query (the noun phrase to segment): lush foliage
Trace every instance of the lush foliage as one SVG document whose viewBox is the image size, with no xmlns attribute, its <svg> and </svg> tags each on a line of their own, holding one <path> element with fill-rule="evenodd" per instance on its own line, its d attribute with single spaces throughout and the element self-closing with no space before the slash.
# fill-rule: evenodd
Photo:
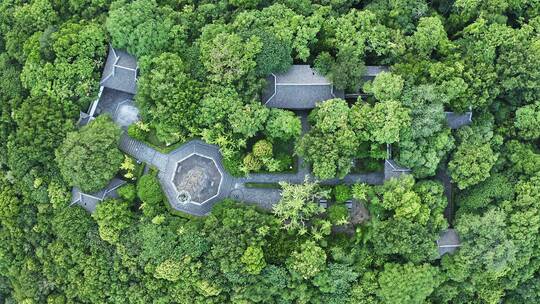
<svg viewBox="0 0 540 304">
<path fill-rule="evenodd" d="M 79 187 L 82 191 L 93 192 L 103 188 L 116 173 L 119 169 L 124 158 L 117 146 L 120 134 L 120 129 L 108 116 L 104 115 L 92 121 L 86 126 L 79 131 L 68 133 L 64 141 L 56 152 L 56 160 L 61 173 L 64 178 L 69 185 Z"/>
<path fill-rule="evenodd" d="M 540 303 L 540 127 L 540 6 L 538 1 L 470 0 L 297 0 L 135 0 L 8 0 L 0 2 L 0 303 L 323 303 L 327 304 L 430 303 Z M 270 212 L 240 202 L 222 201 L 205 217 L 195 218 L 170 210 L 154 168 L 139 178 L 136 161 L 125 157 L 116 149 L 120 130 L 103 115 L 81 129 L 76 124 L 78 116 L 96 99 L 108 44 L 136 55 L 139 66 L 137 104 L 144 120 L 126 130 L 128 135 L 161 148 L 196 137 L 220 147 L 227 170 L 239 176 L 249 171 L 274 171 L 294 177 L 292 157 L 300 157 L 319 181 L 280 185 L 281 189 L 260 189 L 283 195 Z M 336 97 L 343 90 L 348 98 L 323 101 L 309 114 L 309 126 L 301 123 L 299 112 L 267 108 L 260 102 L 267 75 L 287 71 L 291 64 L 309 64 L 334 83 Z M 129 182 L 117 190 L 118 198 L 99 203 L 93 215 L 70 203 L 72 185 L 87 191 L 97 191 L 115 175 Z M 455 252 L 439 256 L 436 242 L 447 227 L 455 229 L 462 244 Z M 413 173 L 382 183 L 382 162 L 388 155 Z M 446 113 L 472 111 L 472 124 L 451 130 L 446 121 Z M 368 66 L 384 66 L 389 69 L 374 78 L 365 76 Z M 333 185 L 351 171 L 346 183 L 376 180 L 378 184 Z M 367 162 L 379 172 L 363 174 Z M 343 201 L 353 199 L 351 211 Z"/>
</svg>

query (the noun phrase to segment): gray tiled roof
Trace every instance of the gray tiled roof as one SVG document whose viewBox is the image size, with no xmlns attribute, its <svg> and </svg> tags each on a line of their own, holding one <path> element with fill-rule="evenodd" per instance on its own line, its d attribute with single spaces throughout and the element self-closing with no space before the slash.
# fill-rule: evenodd
<svg viewBox="0 0 540 304">
<path fill-rule="evenodd" d="M 99 102 L 97 106 L 99 114 L 108 113 L 113 117 L 117 108 L 120 103 L 126 100 L 134 100 L 134 95 L 130 93 L 123 92 L 113 89 L 105 88 L 102 93 L 100 97 Z"/>
<path fill-rule="evenodd" d="M 263 103 L 269 107 L 276 108 L 299 109 L 310 109 L 315 107 L 317 103 L 334 98 L 344 98 L 343 91 L 335 89 L 328 79 L 318 73 L 308 65 L 293 65 L 286 73 L 280 74 L 272 74 L 267 79 L 267 86 L 262 95 Z"/>
<path fill-rule="evenodd" d="M 389 68 L 386 66 L 366 66 L 366 72 L 365 77 L 374 77 L 378 75 L 380 73 L 389 71 Z"/>
<path fill-rule="evenodd" d="M 448 229 L 442 232 L 441 233 L 439 238 L 437 241 L 439 256 L 441 256 L 447 253 L 452 253 L 457 250 L 458 247 L 460 247 L 460 242 L 459 237 L 457 233 L 458 232 L 453 229 Z"/>
<path fill-rule="evenodd" d="M 103 72 L 100 84 L 105 87 L 133 94 L 136 94 L 137 88 L 136 79 L 137 81 L 137 61 L 135 57 L 123 51 L 117 50 L 110 46 L 106 63 Z"/>
<path fill-rule="evenodd" d="M 72 188 L 72 197 L 70 206 L 75 204 L 79 205 L 84 208 L 89 212 L 94 212 L 98 203 L 108 198 L 118 198 L 118 195 L 116 191 L 119 187 L 126 183 L 125 181 L 117 178 L 113 178 L 106 187 L 96 192 L 90 194 L 82 192 L 79 188 L 75 187 Z"/>
<path fill-rule="evenodd" d="M 461 113 L 449 112 L 445 112 L 447 124 L 452 129 L 456 129 L 462 127 L 460 126 L 468 125 L 472 123 L 472 112 L 467 112 L 460 114 Z"/>
</svg>

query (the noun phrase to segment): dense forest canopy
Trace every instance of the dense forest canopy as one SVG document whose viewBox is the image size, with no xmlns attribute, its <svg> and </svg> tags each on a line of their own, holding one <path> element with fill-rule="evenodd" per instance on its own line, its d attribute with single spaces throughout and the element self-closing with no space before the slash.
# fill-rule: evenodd
<svg viewBox="0 0 540 304">
<path fill-rule="evenodd" d="M 540 303 L 540 2 L 531 0 L 157 0 L 0 0 L 0 303 L 357 303 Z M 206 217 L 194 217 L 171 210 L 154 171 L 118 151 L 119 129 L 106 114 L 79 129 L 78 120 L 98 96 L 109 44 L 136 56 L 139 67 L 135 103 L 143 120 L 129 127 L 127 134 L 157 148 L 170 149 L 196 137 L 220 148 L 227 171 L 236 177 L 255 172 L 291 172 L 299 156 L 309 164 L 316 179 L 300 184 L 281 183 L 282 199 L 269 211 L 237 201 L 223 200 Z M 311 128 L 304 130 L 299 115 L 286 109 L 267 108 L 260 100 L 268 75 L 286 72 L 293 64 L 308 64 L 353 98 L 334 98 L 316 106 L 307 118 Z M 344 177 L 351 173 L 381 171 L 390 144 L 395 162 L 412 173 L 376 186 L 364 184 L 326 186 L 317 181 Z M 77 206 L 70 207 L 72 185 L 90 193 L 104 187 L 113 175 L 128 181 L 118 190 L 119 198 L 103 200 L 92 214 Z M 442 230 L 453 227 L 461 239 L 461 248 L 439 258 L 436 242 Z M 446 112 L 462 113 L 472 111 L 472 123 L 455 130 L 447 127 Z M 449 201 L 438 173 L 446 169 L 454 187 L 451 215 L 443 216 Z M 370 216 L 361 220 L 350 214 L 345 202 L 350 199 L 364 206 Z M 364 78 L 368 66 L 388 67 L 373 79 Z M 318 204 L 320 198 L 333 202 L 327 210 Z"/>
</svg>

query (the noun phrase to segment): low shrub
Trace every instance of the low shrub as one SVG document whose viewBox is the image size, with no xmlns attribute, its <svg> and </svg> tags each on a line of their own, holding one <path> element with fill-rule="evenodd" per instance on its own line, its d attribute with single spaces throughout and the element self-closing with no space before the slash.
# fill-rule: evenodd
<svg viewBox="0 0 540 304">
<path fill-rule="evenodd" d="M 137 196 L 137 192 L 134 184 L 129 183 L 124 185 L 117 190 L 118 195 L 123 199 L 129 202 L 133 202 Z"/>
<path fill-rule="evenodd" d="M 334 197 L 336 202 L 341 203 L 342 203 L 351 198 L 351 190 L 349 186 L 345 185 L 336 185 L 333 190 Z"/>
<path fill-rule="evenodd" d="M 341 204 L 335 203 L 330 206 L 327 210 L 327 214 L 328 218 L 332 224 L 336 225 L 340 225 L 346 223 L 349 217 L 348 210 L 345 204 Z"/>
</svg>

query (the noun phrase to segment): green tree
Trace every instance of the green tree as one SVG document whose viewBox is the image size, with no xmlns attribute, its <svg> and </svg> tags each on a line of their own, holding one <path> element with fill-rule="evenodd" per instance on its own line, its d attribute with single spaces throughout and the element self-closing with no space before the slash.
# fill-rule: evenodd
<svg viewBox="0 0 540 304">
<path fill-rule="evenodd" d="M 280 200 L 277 204 L 273 206 L 273 213 L 287 230 L 300 230 L 300 233 L 305 233 L 305 229 L 307 222 L 315 216 L 323 212 L 323 210 L 316 201 L 318 198 L 322 197 L 326 194 L 321 191 L 316 183 L 306 182 L 303 184 L 297 185 L 281 182 L 280 184 L 282 191 Z"/>
<path fill-rule="evenodd" d="M 137 195 L 137 193 L 136 188 L 134 184 L 129 183 L 121 187 L 117 190 L 118 194 L 120 197 L 128 202 L 132 202 L 136 199 Z"/>
<path fill-rule="evenodd" d="M 101 65 L 106 55 L 106 35 L 102 27 L 96 23 L 86 22 L 82 23 L 66 22 L 56 31 L 46 34 L 34 35 L 25 42 L 25 49 L 28 55 L 20 77 L 23 85 L 33 96 L 49 96 L 53 99 L 60 99 L 65 104 L 72 102 L 77 104 L 81 107 L 85 107 L 95 96 L 98 85 L 98 76 L 101 72 Z"/>
<path fill-rule="evenodd" d="M 404 264 L 404 265 L 388 263 L 380 274 L 378 280 L 380 288 L 377 293 L 383 302 L 388 303 L 407 303 L 412 304 L 425 302 L 432 292 L 442 283 L 442 279 L 438 269 L 428 264 L 417 266 L 411 263 Z"/>
<path fill-rule="evenodd" d="M 325 296 L 322 298 L 326 300 L 326 303 L 338 303 L 348 300 L 351 288 L 351 284 L 355 281 L 359 274 L 356 272 L 347 265 L 334 263 L 330 263 L 326 269 L 315 276 L 312 281 Z"/>
<path fill-rule="evenodd" d="M 279 39 L 274 34 L 263 31 L 254 33 L 259 37 L 262 43 L 261 51 L 255 56 L 257 74 L 264 77 L 269 75 L 272 73 L 282 73 L 287 71 L 291 66 L 293 61 L 291 55 L 292 49 L 290 45 Z"/>
<path fill-rule="evenodd" d="M 159 279 L 164 279 L 169 281 L 174 282 L 178 281 L 180 279 L 182 272 L 181 274 L 182 269 L 180 263 L 176 261 L 169 259 L 167 259 L 158 265 L 156 268 L 154 276 Z"/>
<path fill-rule="evenodd" d="M 298 275 L 304 279 L 309 279 L 313 277 L 323 270 L 326 266 L 326 254 L 322 248 L 316 245 L 316 243 L 312 241 L 307 241 L 301 245 L 298 251 L 293 252 L 287 262 L 287 266 L 292 273 Z"/>
<path fill-rule="evenodd" d="M 208 142 L 217 145 L 221 148 L 221 152 L 226 159 L 234 158 L 242 149 L 246 147 L 246 140 L 251 137 L 264 128 L 264 123 L 267 118 L 269 110 L 260 104 L 245 104 L 234 88 L 230 87 L 221 87 L 217 86 L 212 88 L 209 93 L 203 98 L 197 120 L 201 128 L 200 134 L 203 139 Z"/>
<path fill-rule="evenodd" d="M 245 268 L 246 272 L 250 274 L 257 275 L 263 270 L 266 265 L 264 258 L 264 253 L 261 247 L 248 246 L 242 256 L 241 261 L 245 264 Z"/>
<path fill-rule="evenodd" d="M 336 185 L 333 190 L 333 194 L 335 199 L 337 203 L 343 203 L 347 200 L 352 198 L 351 192 L 351 188 L 349 186 L 342 184 L 338 185 Z"/>
<path fill-rule="evenodd" d="M 254 8 L 262 1 L 260 0 L 231 0 L 230 3 L 232 5 L 243 8 L 247 9 L 250 8 Z"/>
<path fill-rule="evenodd" d="M 429 14 L 430 7 L 429 4 L 421 0 L 407 0 L 397 1 L 375 0 L 366 5 L 366 9 L 375 14 L 377 19 L 383 24 L 387 25 L 392 28 L 396 28 L 401 30 L 405 33 L 411 33 L 416 27 L 416 21 L 420 18 Z"/>
<path fill-rule="evenodd" d="M 180 140 L 185 140 L 197 132 L 198 128 L 194 122 L 202 94 L 201 84 L 189 76 L 186 66 L 182 60 L 178 55 L 170 53 L 163 53 L 160 56 L 153 58 L 141 68 L 143 75 L 138 82 L 138 92 L 136 96 L 136 102 L 141 109 L 141 113 L 145 121 L 151 121 L 151 123 L 156 130 L 157 137 L 162 141 L 168 143 L 173 143 Z"/>
<path fill-rule="evenodd" d="M 285 141 L 298 138 L 300 136 L 302 128 L 300 119 L 295 113 L 290 111 L 280 109 L 276 109 L 272 108 L 274 109 L 270 109 L 269 116 L 264 131 L 267 135 L 269 137 L 275 140 L 281 140 Z"/>
<path fill-rule="evenodd" d="M 119 1 L 114 3 L 111 7 L 106 23 L 106 27 L 111 36 L 113 45 L 118 48 L 125 49 L 132 54 L 139 58 L 145 55 L 155 55 L 165 51 L 177 50 L 182 47 L 185 39 L 185 29 L 178 21 L 176 13 L 168 6 L 159 6 L 155 0 L 138 0 L 128 3 Z"/>
<path fill-rule="evenodd" d="M 400 75 L 395 74 L 388 72 L 380 72 L 375 78 L 372 83 L 369 84 L 364 87 L 364 91 L 367 93 L 372 93 L 378 101 L 396 100 L 399 98 L 403 90 L 404 82 Z"/>
<path fill-rule="evenodd" d="M 540 154 L 535 152 L 536 151 L 533 145 L 520 142 L 516 140 L 511 140 L 504 144 L 506 148 L 507 157 L 511 164 L 511 170 L 520 174 L 523 174 L 531 176 L 536 174 L 540 169 Z"/>
<path fill-rule="evenodd" d="M 351 49 L 347 48 L 339 51 L 335 60 L 329 53 L 320 53 L 315 62 L 315 69 L 330 79 L 334 86 L 339 89 L 348 91 L 357 92 L 362 86 L 366 72 L 366 67 L 360 56 L 359 56 Z"/>
<path fill-rule="evenodd" d="M 22 86 L 20 80 L 20 67 L 17 66 L 14 61 L 10 59 L 6 53 L 2 53 L 0 56 L 0 87 L 5 88 L 0 91 L 0 141 L 6 143 L 8 140 L 8 136 L 15 130 L 15 123 L 11 116 L 12 109 L 19 104 L 22 98 Z M 4 144 L 0 146 L 0 164 L 6 164 L 7 160 L 7 146 Z"/>
<path fill-rule="evenodd" d="M 481 183 L 470 187 L 458 195 L 456 199 L 460 207 L 460 212 L 464 212 L 471 213 L 478 210 L 483 210 L 493 204 L 497 204 L 505 200 L 511 200 L 514 196 L 514 188 L 511 182 L 506 176 L 499 174 L 494 174 Z"/>
<path fill-rule="evenodd" d="M 100 237 L 104 240 L 112 244 L 119 242 L 122 232 L 129 228 L 132 223 L 133 215 L 127 202 L 123 202 L 112 199 L 104 201 L 98 205 L 94 214 L 92 215 L 96 221 L 98 225 Z"/>
<path fill-rule="evenodd" d="M 258 36 L 252 36 L 247 39 L 242 39 L 242 37 L 234 33 L 228 33 L 221 29 L 214 26 L 209 26 L 204 30 L 200 39 L 201 61 L 208 73 L 208 79 L 216 83 L 223 85 L 237 84 L 239 83 L 246 84 L 250 82 L 255 82 L 256 56 L 260 53 L 263 44 Z"/>
<path fill-rule="evenodd" d="M 303 157 L 313 164 L 313 172 L 315 176 L 321 179 L 327 179 L 335 177 L 343 177 L 348 174 L 351 168 L 352 159 L 356 155 L 357 141 L 355 134 L 349 121 L 349 116 L 350 110 L 346 102 L 340 99 L 332 99 L 318 105 L 314 112 L 310 115 L 310 119 L 313 123 L 312 129 L 301 138 L 298 142 L 295 149 L 297 154 Z"/>
<path fill-rule="evenodd" d="M 31 97 L 24 100 L 20 106 L 14 110 L 12 115 L 17 127 L 16 131 L 12 133 L 7 144 L 7 150 L 8 164 L 15 178 L 23 180 L 25 176 L 32 177 L 32 184 L 35 177 L 34 173 L 39 172 L 41 176 L 58 173 L 54 157 L 54 149 L 60 145 L 66 133 L 73 130 L 73 124 L 70 118 L 74 115 L 73 107 L 66 106 L 56 99 L 45 97 Z"/>
<path fill-rule="evenodd" d="M 496 62 L 496 68 L 504 98 L 511 104 L 522 105 L 536 103 L 540 98 L 540 89 L 534 84 L 540 81 L 540 73 L 537 68 L 540 66 L 540 43 L 536 40 L 539 30 L 536 24 L 538 19 L 534 19 L 536 20 L 521 24 L 519 28 L 513 28 L 510 35 L 505 37 L 499 50 L 499 55 Z"/>
<path fill-rule="evenodd" d="M 490 172 L 498 158 L 499 154 L 493 151 L 493 147 L 497 147 L 503 142 L 499 135 L 495 135 L 493 131 L 493 117 L 489 114 L 480 114 L 476 119 L 472 125 L 463 127 L 458 130 L 458 135 L 459 145 L 452 155 L 448 166 L 452 178 L 457 184 L 460 189 L 464 189 L 484 180 L 490 176 Z"/>
<path fill-rule="evenodd" d="M 3 28 L 3 32 L 4 48 L 11 58 L 15 59 L 21 63 L 23 63 L 25 59 L 23 48 L 24 43 L 30 36 L 36 32 L 45 30 L 48 27 L 57 23 L 59 18 L 50 1 L 46 0 L 37 0 L 22 4 L 14 5 L 14 3 L 5 3 L 2 10 Z"/>
<path fill-rule="evenodd" d="M 453 154 L 452 159 L 449 163 L 448 167 L 451 173 L 452 178 L 457 184 L 458 188 L 463 189 L 476 184 L 484 180 L 490 176 L 490 172 L 497 159 L 497 154 L 493 152 L 489 144 L 483 144 L 479 145 L 471 144 L 459 145 L 457 151 Z"/>
<path fill-rule="evenodd" d="M 450 42 L 448 39 L 443 23 L 439 17 L 421 17 L 415 32 L 410 38 L 409 43 L 414 51 L 415 56 L 425 57 L 429 58 L 434 51 L 438 51 L 444 53 L 449 46 Z"/>
<path fill-rule="evenodd" d="M 242 134 L 246 138 L 254 137 L 256 133 L 260 131 L 264 128 L 264 124 L 267 120 L 269 111 L 266 107 L 259 103 L 250 103 L 244 105 L 240 110 L 232 113 L 229 118 L 229 122 L 233 130 L 237 133 Z"/>
<path fill-rule="evenodd" d="M 486 302 L 495 302 L 501 299 L 504 291 L 502 287 L 497 281 L 503 278 L 515 265 L 518 249 L 510 234 L 506 222 L 507 217 L 506 212 L 498 208 L 492 208 L 482 214 L 463 214 L 456 219 L 456 226 L 461 242 L 461 246 L 455 254 L 442 259 L 442 268 L 452 282 L 463 282 L 467 285 L 472 284 L 476 288 L 469 290 L 459 290 L 457 296 L 461 297 L 476 298 Z"/>
<path fill-rule="evenodd" d="M 156 209 L 159 210 L 159 204 L 163 202 L 163 193 L 159 181 L 155 175 L 156 174 L 145 174 L 138 180 L 137 185 L 137 195 L 142 202 L 143 202 L 143 206 L 142 206 L 144 214 L 152 215 L 155 213 Z"/>
<path fill-rule="evenodd" d="M 405 92 L 402 97 L 402 103 L 411 109 L 411 123 L 410 128 L 402 130 L 400 140 L 398 144 L 399 150 L 399 154 L 394 156 L 397 162 L 401 165 L 411 169 L 418 178 L 434 175 L 437 168 L 442 159 L 449 153 L 454 146 L 454 139 L 447 125 L 445 117 L 443 102 L 443 96 L 439 94 L 434 86 L 430 85 L 422 85 L 410 89 Z"/>
<path fill-rule="evenodd" d="M 108 116 L 102 115 L 94 120 L 77 132 L 72 132 L 68 133 L 65 140 L 56 152 L 56 161 L 64 178 L 71 186 L 75 186 L 86 192 L 93 192 L 99 190 L 109 182 L 119 169 L 123 159 L 122 153 L 118 150 L 117 146 L 120 134 L 120 130 Z"/>
<path fill-rule="evenodd" d="M 536 139 L 540 137 L 540 131 L 538 127 L 540 124 L 540 103 L 535 103 L 518 108 L 516 112 L 516 119 L 514 123 L 515 126 L 518 130 L 518 134 L 524 139 L 528 140 L 532 140 Z"/>
<path fill-rule="evenodd" d="M 413 221 L 417 221 L 424 225 L 429 218 L 429 208 L 426 206 L 422 206 L 420 197 L 413 189 L 415 182 L 413 176 L 407 175 L 397 179 L 391 179 L 384 184 L 382 191 L 382 200 L 379 202 L 382 207 L 388 210 L 393 210 L 395 218 L 402 218 Z"/>
<path fill-rule="evenodd" d="M 253 155 L 258 158 L 262 159 L 267 158 L 269 158 L 273 156 L 273 147 L 272 143 L 266 140 L 258 140 L 253 146 Z"/>
<path fill-rule="evenodd" d="M 388 144 L 398 142 L 400 138 L 401 130 L 408 128 L 411 125 L 410 110 L 399 103 L 399 102 L 392 100 L 375 103 L 374 107 L 367 103 L 361 102 L 357 102 L 353 107 L 351 113 L 351 123 L 354 127 L 358 136 L 360 141 L 374 141 L 381 144 Z"/>
<path fill-rule="evenodd" d="M 348 222 L 349 212 L 348 208 L 344 205 L 346 204 L 341 204 L 335 203 L 330 206 L 327 211 L 328 218 L 332 224 L 336 225 L 340 225 Z"/>
</svg>

